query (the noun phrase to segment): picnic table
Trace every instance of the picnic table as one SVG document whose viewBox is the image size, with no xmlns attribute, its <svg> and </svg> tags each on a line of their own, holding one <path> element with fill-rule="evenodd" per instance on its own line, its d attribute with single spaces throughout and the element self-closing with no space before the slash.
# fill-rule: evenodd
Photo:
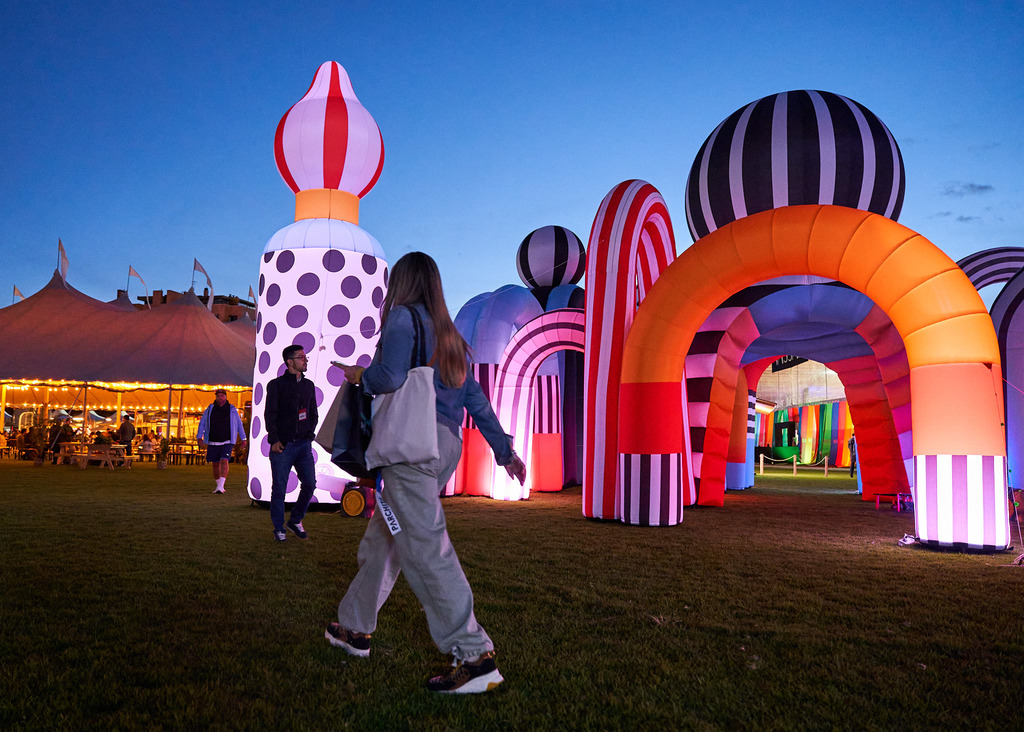
<svg viewBox="0 0 1024 732">
<path fill-rule="evenodd" d="M 109 467 L 112 471 L 116 467 L 123 467 L 130 468 L 132 463 L 132 457 L 126 454 L 126 446 L 118 444 L 96 444 L 62 443 L 59 459 L 62 462 L 66 461 L 71 464 L 76 464 L 82 469 L 86 468 L 90 463 L 98 463 L 100 467 Z"/>
</svg>

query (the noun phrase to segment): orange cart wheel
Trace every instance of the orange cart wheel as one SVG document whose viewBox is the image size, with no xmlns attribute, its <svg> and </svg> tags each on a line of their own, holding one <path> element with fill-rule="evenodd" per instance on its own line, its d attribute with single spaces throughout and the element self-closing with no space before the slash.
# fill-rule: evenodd
<svg viewBox="0 0 1024 732">
<path fill-rule="evenodd" d="M 360 516 L 366 507 L 366 500 L 363 494 L 359 488 L 350 488 L 343 493 L 341 501 L 341 507 L 345 514 L 349 516 Z"/>
</svg>

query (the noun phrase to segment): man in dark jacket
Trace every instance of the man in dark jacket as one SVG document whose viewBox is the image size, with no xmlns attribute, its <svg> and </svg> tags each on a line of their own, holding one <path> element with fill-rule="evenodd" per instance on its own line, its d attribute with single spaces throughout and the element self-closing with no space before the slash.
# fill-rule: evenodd
<svg viewBox="0 0 1024 732">
<path fill-rule="evenodd" d="M 264 416 L 270 445 L 270 458 L 272 478 L 271 505 L 270 511 L 275 540 L 286 541 L 285 527 L 299 538 L 304 539 L 308 536 L 302 523 L 316 484 L 312 445 L 318 420 L 315 388 L 311 380 L 304 377 L 308 360 L 301 345 L 291 345 L 284 349 L 283 356 L 288 371 L 268 383 Z M 299 480 L 300 490 L 287 522 L 284 517 L 284 502 L 289 475 L 293 466 Z"/>
<path fill-rule="evenodd" d="M 126 447 L 126 455 L 132 455 L 132 443 L 136 434 L 136 430 L 129 416 L 127 414 L 123 416 L 123 420 L 117 431 L 117 439 L 118 443 Z"/>
</svg>

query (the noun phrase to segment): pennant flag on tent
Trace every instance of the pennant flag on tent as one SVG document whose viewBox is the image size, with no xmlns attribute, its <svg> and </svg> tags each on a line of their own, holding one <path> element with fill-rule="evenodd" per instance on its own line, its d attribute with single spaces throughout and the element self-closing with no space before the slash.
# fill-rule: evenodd
<svg viewBox="0 0 1024 732">
<path fill-rule="evenodd" d="M 207 304 L 208 308 L 212 313 L 213 295 L 213 291 L 212 282 L 208 274 L 201 264 L 194 257 L 194 272 L 197 271 L 201 272 L 206 278 L 209 294 L 208 302 Z"/>
<path fill-rule="evenodd" d="M 67 279 L 67 273 L 69 261 L 61 240 L 58 238 L 59 256 L 59 269 L 62 280 L 66 283 Z"/>
<path fill-rule="evenodd" d="M 257 303 L 257 299 L 255 294 L 251 286 L 250 284 L 249 289 L 249 300 L 255 304 Z"/>
<path fill-rule="evenodd" d="M 17 286 L 18 285 L 13 285 L 13 296 L 15 298 L 19 298 L 24 301 L 25 297 Z M 13 297 L 12 301 L 13 302 Z"/>
<path fill-rule="evenodd" d="M 145 282 L 139 273 L 130 265 L 128 274 L 129 278 L 134 277 L 138 278 L 143 287 L 145 295 L 147 295 L 146 299 L 148 307 L 151 309 L 151 298 L 148 297 L 148 288 Z"/>
</svg>

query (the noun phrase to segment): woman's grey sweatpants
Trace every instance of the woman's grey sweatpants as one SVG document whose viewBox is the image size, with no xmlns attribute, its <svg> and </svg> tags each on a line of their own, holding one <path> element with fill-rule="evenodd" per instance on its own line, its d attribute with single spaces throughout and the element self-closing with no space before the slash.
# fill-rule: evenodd
<svg viewBox="0 0 1024 732">
<path fill-rule="evenodd" d="M 455 469 L 461 454 L 461 439 L 445 426 L 438 424 L 439 458 L 424 469 L 405 464 L 384 467 L 382 497 L 400 525 L 400 531 L 392 536 L 378 504 L 358 548 L 358 571 L 337 609 L 339 622 L 347 630 L 369 634 L 376 629 L 378 612 L 388 597 L 401 571 L 425 610 L 431 636 L 442 653 L 451 653 L 457 658 L 471 658 L 493 649 L 493 642 L 474 617 L 472 592 L 447 533 L 439 492 Z"/>
</svg>

